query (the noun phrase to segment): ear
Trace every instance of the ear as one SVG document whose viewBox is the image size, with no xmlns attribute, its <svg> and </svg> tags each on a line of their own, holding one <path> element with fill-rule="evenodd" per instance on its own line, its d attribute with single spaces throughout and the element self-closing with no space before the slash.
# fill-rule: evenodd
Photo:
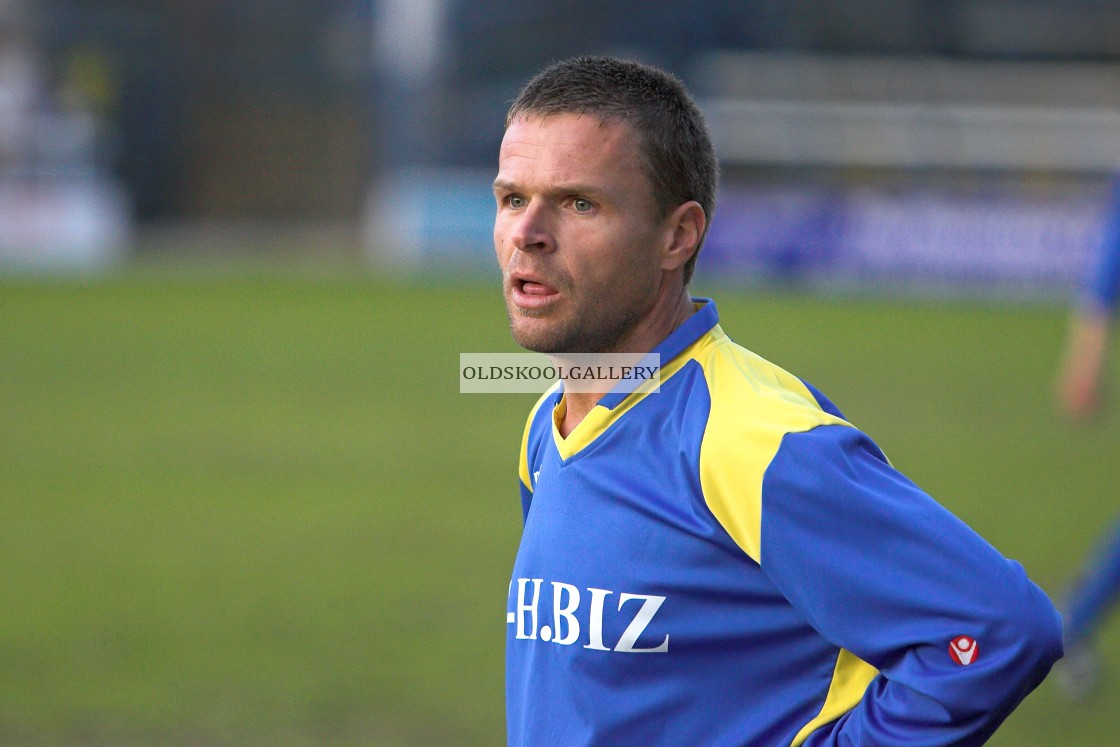
<svg viewBox="0 0 1120 747">
<path fill-rule="evenodd" d="M 669 239 L 662 250 L 661 265 L 662 270 L 673 270 L 681 268 L 697 251 L 705 230 L 707 221 L 705 213 L 701 205 L 695 201 L 688 201 L 677 207 L 666 219 L 666 229 Z"/>
</svg>

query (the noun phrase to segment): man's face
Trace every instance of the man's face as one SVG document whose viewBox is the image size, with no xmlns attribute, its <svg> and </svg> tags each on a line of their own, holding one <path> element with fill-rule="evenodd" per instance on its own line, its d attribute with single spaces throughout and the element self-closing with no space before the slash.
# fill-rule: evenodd
<svg viewBox="0 0 1120 747">
<path fill-rule="evenodd" d="M 648 176 L 643 172 L 636 133 L 624 122 L 568 113 L 517 119 L 510 124 L 503 139 L 494 189 L 497 205 L 494 235 L 497 256 L 503 272 L 503 288 L 513 337 L 522 348 L 549 353 L 645 352 L 624 350 L 628 336 L 655 305 L 662 276 L 656 252 L 662 236 Z"/>
</svg>

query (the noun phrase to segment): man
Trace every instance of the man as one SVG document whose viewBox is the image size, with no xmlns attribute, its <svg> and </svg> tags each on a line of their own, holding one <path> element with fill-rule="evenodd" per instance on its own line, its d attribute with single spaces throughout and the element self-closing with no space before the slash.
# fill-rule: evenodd
<svg viewBox="0 0 1120 747">
<path fill-rule="evenodd" d="M 1105 228 L 1073 311 L 1057 383 L 1059 402 L 1065 414 L 1075 420 L 1089 420 L 1101 411 L 1109 360 L 1110 340 L 1120 293 L 1120 175 L 1119 171 L 1113 178 Z M 1086 559 L 1064 605 L 1066 659 L 1058 671 L 1059 681 L 1067 695 L 1079 700 L 1091 693 L 1097 684 L 1100 666 L 1096 649 L 1097 634 L 1120 600 L 1120 517 L 1102 535 L 1095 550 Z"/>
<path fill-rule="evenodd" d="M 494 188 L 497 208 L 494 233 L 512 334 L 522 347 L 559 356 L 572 353 L 658 353 L 662 366 L 659 392 L 620 387 L 605 395 L 554 388 L 537 402 L 524 432 L 519 469 L 525 526 L 513 573 L 507 610 L 507 720 L 510 745 L 980 745 L 1043 677 L 1061 653 L 1060 618 L 1026 574 L 892 468 L 878 448 L 815 389 L 727 339 L 712 301 L 688 297 L 687 287 L 715 202 L 717 166 L 703 120 L 680 82 L 659 70 L 611 58 L 583 57 L 557 63 L 530 81 L 509 110 Z"/>
<path fill-rule="evenodd" d="M 1112 324 L 1120 294 L 1120 171 L 1113 179 L 1105 231 L 1085 278 L 1071 318 L 1068 335 L 1057 382 L 1057 392 L 1060 404 L 1065 414 L 1074 419 L 1087 419 L 1098 413 L 1100 407 L 1104 376 L 1106 372 Z"/>
</svg>

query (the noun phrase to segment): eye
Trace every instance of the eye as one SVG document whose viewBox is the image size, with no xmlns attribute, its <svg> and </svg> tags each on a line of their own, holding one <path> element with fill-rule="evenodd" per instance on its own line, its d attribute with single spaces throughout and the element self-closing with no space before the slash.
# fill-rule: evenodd
<svg viewBox="0 0 1120 747">
<path fill-rule="evenodd" d="M 592 202 L 583 198 L 573 198 L 572 205 L 574 210 L 579 213 L 588 213 L 592 211 L 594 207 Z"/>
<path fill-rule="evenodd" d="M 523 197 L 512 193 L 505 198 L 506 205 L 513 209 L 523 209 L 527 204 L 527 200 Z"/>
</svg>

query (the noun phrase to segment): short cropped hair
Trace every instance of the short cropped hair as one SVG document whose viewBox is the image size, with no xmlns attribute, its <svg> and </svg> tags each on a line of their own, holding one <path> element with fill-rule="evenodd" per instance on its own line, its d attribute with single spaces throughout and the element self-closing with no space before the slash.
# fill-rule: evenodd
<svg viewBox="0 0 1120 747">
<path fill-rule="evenodd" d="M 564 113 L 587 114 L 603 120 L 620 120 L 630 125 L 637 134 L 644 167 L 651 184 L 656 208 L 663 217 L 685 202 L 694 200 L 703 208 L 709 227 L 715 207 L 719 172 L 714 149 L 702 115 L 682 82 L 666 71 L 633 61 L 604 56 L 579 56 L 555 63 L 541 71 L 527 83 L 509 109 L 505 123 L 507 128 L 515 119 Z M 684 282 L 691 281 L 700 244 L 684 267 Z"/>
</svg>

